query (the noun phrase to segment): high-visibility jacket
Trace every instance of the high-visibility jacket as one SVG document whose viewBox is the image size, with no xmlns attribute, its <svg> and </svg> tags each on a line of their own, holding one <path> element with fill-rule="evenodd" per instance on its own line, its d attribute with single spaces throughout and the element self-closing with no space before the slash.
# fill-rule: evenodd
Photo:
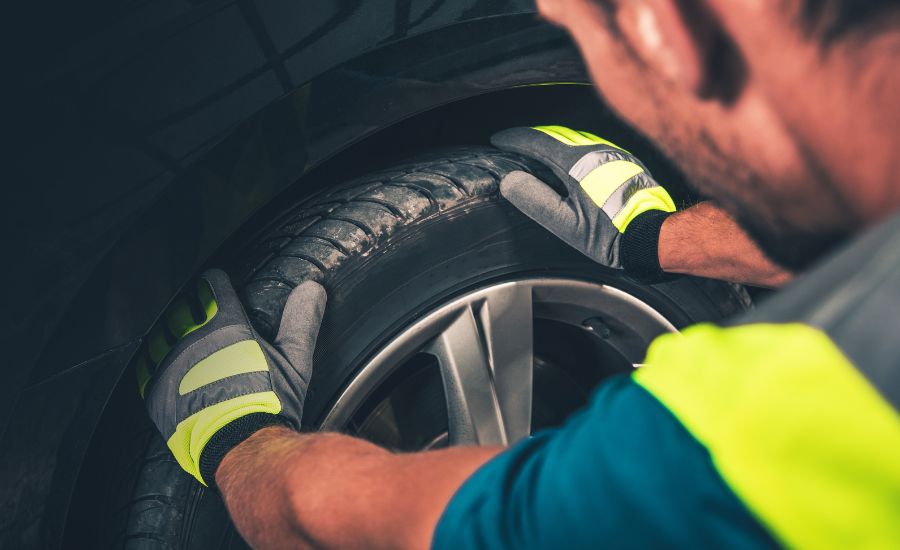
<svg viewBox="0 0 900 550">
<path fill-rule="evenodd" d="M 432 542 L 435 548 L 509 547 L 524 548 L 637 547 L 697 547 L 900 548 L 900 219 L 900 214 L 876 228 L 754 310 L 725 326 L 701 325 L 658 338 L 649 349 L 645 367 L 630 376 L 612 380 L 599 387 L 589 406 L 560 428 L 535 435 L 488 462 L 461 487 L 444 512 Z"/>
</svg>

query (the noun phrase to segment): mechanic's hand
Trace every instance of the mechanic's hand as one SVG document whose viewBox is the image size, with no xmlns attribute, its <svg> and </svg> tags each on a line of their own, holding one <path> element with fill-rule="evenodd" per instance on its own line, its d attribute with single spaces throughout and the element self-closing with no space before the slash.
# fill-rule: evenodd
<svg viewBox="0 0 900 550">
<path fill-rule="evenodd" d="M 138 382 L 150 415 L 182 468 L 206 485 L 213 485 L 215 472 L 225 454 L 259 429 L 282 423 L 299 430 L 306 390 L 312 373 L 312 357 L 326 301 L 324 287 L 312 281 L 302 283 L 293 290 L 286 303 L 277 336 L 272 344 L 261 339 L 252 327 L 226 274 L 218 269 L 203 274 L 195 286 L 179 295 L 151 332 L 138 360 Z"/>
<path fill-rule="evenodd" d="M 656 183 L 644 165 L 627 151 L 595 135 L 559 126 L 511 128 L 492 135 L 491 143 L 500 149 L 521 154 L 536 159 L 550 168 L 566 186 L 569 195 L 563 198 L 549 186 L 531 174 L 517 171 L 507 175 L 500 184 L 501 194 L 521 211 L 576 249 L 599 263 L 612 268 L 626 268 L 626 272 L 638 277 L 652 275 L 658 278 L 662 273 L 644 273 L 646 263 L 658 267 L 657 242 L 659 229 L 666 215 L 676 210 L 674 203 L 667 191 Z M 636 231 L 624 254 L 622 242 L 628 228 L 649 225 L 655 228 L 648 231 Z M 628 263 L 635 264 L 636 269 L 630 271 Z M 642 256 L 652 256 L 649 261 Z"/>
</svg>

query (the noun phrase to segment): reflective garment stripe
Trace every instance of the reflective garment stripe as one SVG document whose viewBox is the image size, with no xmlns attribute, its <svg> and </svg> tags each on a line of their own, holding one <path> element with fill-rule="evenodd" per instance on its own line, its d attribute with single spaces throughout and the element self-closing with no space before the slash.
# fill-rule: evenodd
<svg viewBox="0 0 900 550">
<path fill-rule="evenodd" d="M 186 372 L 179 385 L 179 395 L 183 395 L 204 386 L 229 377 L 252 372 L 267 371 L 268 367 L 264 354 L 259 344 L 254 340 L 246 340 L 228 346 L 214 353 L 197 363 Z"/>
<path fill-rule="evenodd" d="M 581 180 L 580 185 L 596 205 L 602 208 L 619 232 L 624 232 L 629 224 L 639 215 L 650 210 L 660 210 L 673 213 L 676 208 L 669 194 L 660 186 L 653 184 L 652 179 L 639 177 L 645 171 L 640 165 L 626 160 L 613 160 L 599 165 L 591 171 Z"/>
<path fill-rule="evenodd" d="M 900 416 L 822 331 L 802 324 L 754 324 L 725 329 L 703 324 L 688 329 L 681 335 L 663 335 L 650 346 L 645 367 L 634 373 L 634 380 L 661 401 L 709 451 L 716 468 L 733 491 L 784 545 L 795 547 L 822 548 L 900 548 Z"/>
<path fill-rule="evenodd" d="M 624 232 L 629 224 L 639 215 L 650 210 L 661 210 L 667 212 L 675 212 L 676 208 L 673 201 L 667 191 L 658 185 L 654 187 L 638 189 L 627 201 L 623 207 L 612 217 L 612 223 L 620 232 Z"/>
<path fill-rule="evenodd" d="M 602 208 L 609 198 L 619 189 L 635 176 L 644 172 L 643 168 L 633 162 L 622 160 L 615 160 L 600 165 L 589 173 L 581 180 L 580 185 L 596 205 Z"/>
<path fill-rule="evenodd" d="M 205 485 L 209 484 L 202 479 L 199 469 L 199 461 L 202 450 L 216 432 L 226 425 L 237 419 L 252 413 L 265 413 L 278 414 L 281 410 L 281 402 L 273 391 L 266 391 L 241 396 L 226 400 L 207 407 L 188 417 L 178 424 L 172 436 L 167 440 L 167 444 L 181 467 Z"/>
<path fill-rule="evenodd" d="M 532 129 L 540 131 L 557 140 L 567 145 L 573 146 L 596 145 L 600 144 L 607 145 L 625 151 L 625 150 L 611 142 L 589 132 L 578 131 L 562 126 L 537 126 Z"/>
</svg>

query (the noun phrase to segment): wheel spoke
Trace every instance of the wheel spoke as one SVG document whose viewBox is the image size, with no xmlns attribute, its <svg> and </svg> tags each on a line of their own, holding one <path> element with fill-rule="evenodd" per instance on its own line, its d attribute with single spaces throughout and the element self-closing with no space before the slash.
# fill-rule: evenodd
<svg viewBox="0 0 900 550">
<path fill-rule="evenodd" d="M 533 363 L 531 289 L 523 285 L 509 284 L 497 288 L 483 299 L 466 305 L 455 319 L 432 343 L 429 350 L 440 362 L 450 419 L 450 443 L 509 444 L 530 434 L 531 416 Z"/>
<path fill-rule="evenodd" d="M 523 285 L 506 285 L 490 295 L 480 309 L 479 313 L 490 357 L 494 382 L 502 415 L 507 441 L 511 443 L 530 435 L 533 391 L 533 321 L 531 288 Z"/>
<path fill-rule="evenodd" d="M 448 409 L 450 444 L 502 444 L 506 442 L 499 408 L 490 371 L 489 358 L 482 344 L 474 312 L 471 307 L 466 306 L 459 316 L 435 339 L 428 351 L 436 357 L 440 365 Z"/>
</svg>

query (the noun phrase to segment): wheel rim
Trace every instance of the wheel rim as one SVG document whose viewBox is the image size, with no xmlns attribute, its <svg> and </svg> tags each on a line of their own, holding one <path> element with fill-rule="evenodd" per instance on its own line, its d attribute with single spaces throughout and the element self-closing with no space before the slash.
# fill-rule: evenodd
<svg viewBox="0 0 900 550">
<path fill-rule="evenodd" d="M 390 341 L 358 372 L 332 406 L 321 426 L 322 430 L 345 430 L 387 444 L 379 433 L 400 431 L 401 417 L 422 416 L 425 425 L 405 430 L 416 433 L 412 443 L 409 435 L 393 437 L 395 447 L 425 448 L 463 444 L 510 444 L 530 434 L 534 427 L 536 395 L 542 395 L 541 404 L 556 397 L 549 382 L 535 387 L 536 373 L 552 373 L 566 369 L 543 355 L 554 355 L 553 348 L 566 348 L 568 337 L 587 341 L 610 371 L 601 377 L 592 366 L 581 386 L 592 385 L 606 375 L 637 367 L 653 337 L 677 329 L 659 312 L 632 295 L 611 286 L 580 280 L 557 278 L 531 278 L 498 283 L 473 291 L 433 310 L 410 325 Z M 415 361 L 435 366 L 445 408 L 428 411 L 439 398 L 430 390 L 420 368 L 398 375 L 401 367 Z M 589 351 L 579 356 L 579 362 L 592 362 Z M 541 374 L 540 380 L 551 380 L 553 376 Z M 538 341 L 541 353 L 535 352 L 535 337 Z M 584 401 L 583 396 L 568 401 Z"/>
</svg>

